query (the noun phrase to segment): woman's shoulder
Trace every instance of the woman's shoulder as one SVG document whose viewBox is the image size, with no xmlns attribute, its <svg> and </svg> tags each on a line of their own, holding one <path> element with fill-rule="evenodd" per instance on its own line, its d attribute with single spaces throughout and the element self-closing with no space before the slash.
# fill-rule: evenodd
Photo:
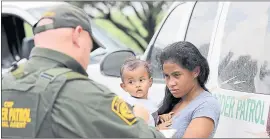
<svg viewBox="0 0 270 139">
<path fill-rule="evenodd" d="M 210 93 L 206 91 L 203 92 L 193 100 L 183 112 L 187 113 L 191 116 L 195 114 L 204 115 L 212 114 L 213 115 L 219 115 L 221 110 L 221 107 L 218 100 L 215 96 Z"/>
<path fill-rule="evenodd" d="M 201 110 L 205 110 L 205 111 L 209 110 L 211 111 L 215 111 L 216 114 L 219 114 L 221 110 L 221 106 L 217 98 L 209 92 L 205 91 L 204 91 L 197 100 L 197 108 L 195 109 Z"/>
<path fill-rule="evenodd" d="M 200 98 L 199 98 L 202 103 L 206 103 L 215 104 L 219 105 L 219 101 L 218 100 L 214 95 L 207 91 L 205 91 L 201 93 Z"/>
</svg>

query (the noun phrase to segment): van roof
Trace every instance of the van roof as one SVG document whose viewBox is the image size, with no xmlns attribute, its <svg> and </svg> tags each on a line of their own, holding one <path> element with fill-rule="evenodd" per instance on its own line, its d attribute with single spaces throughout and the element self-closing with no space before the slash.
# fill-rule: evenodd
<svg viewBox="0 0 270 139">
<path fill-rule="evenodd" d="M 27 1 L 29 2 L 13 1 L 2 1 L 2 6 L 14 6 L 24 10 L 27 10 L 32 8 L 43 7 L 52 6 L 67 3 L 65 2 L 42 2 L 34 1 L 36 2 L 32 1 L 34 2 Z"/>
</svg>

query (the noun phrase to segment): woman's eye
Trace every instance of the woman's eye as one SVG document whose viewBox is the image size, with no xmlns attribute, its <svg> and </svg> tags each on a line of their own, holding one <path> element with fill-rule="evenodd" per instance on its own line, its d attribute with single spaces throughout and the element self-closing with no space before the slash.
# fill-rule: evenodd
<svg viewBox="0 0 270 139">
<path fill-rule="evenodd" d="M 172 75 L 175 77 L 178 77 L 182 74 L 176 73 Z"/>
</svg>

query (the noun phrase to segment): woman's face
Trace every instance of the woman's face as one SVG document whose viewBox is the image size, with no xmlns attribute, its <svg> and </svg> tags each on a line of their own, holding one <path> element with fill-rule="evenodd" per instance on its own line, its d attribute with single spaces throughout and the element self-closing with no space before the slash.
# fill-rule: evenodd
<svg viewBox="0 0 270 139">
<path fill-rule="evenodd" d="M 166 84 L 172 94 L 175 98 L 180 98 L 187 94 L 189 92 L 190 92 L 193 87 L 194 87 L 196 79 L 195 78 L 195 72 L 191 71 L 188 70 L 181 67 L 177 64 L 172 62 L 165 62 L 163 65 L 163 71 L 165 78 Z"/>
</svg>

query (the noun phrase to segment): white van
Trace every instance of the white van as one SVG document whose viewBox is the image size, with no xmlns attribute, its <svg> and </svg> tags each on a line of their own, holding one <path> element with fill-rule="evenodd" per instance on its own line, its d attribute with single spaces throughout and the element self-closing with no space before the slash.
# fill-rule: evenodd
<svg viewBox="0 0 270 139">
<path fill-rule="evenodd" d="M 157 57 L 162 49 L 173 42 L 186 40 L 191 42 L 197 46 L 201 52 L 208 60 L 210 67 L 210 74 L 207 86 L 210 91 L 219 99 L 222 107 L 222 112 L 218 128 L 215 137 L 245 137 L 243 138 L 253 137 L 257 138 L 262 137 L 269 137 L 270 127 L 270 52 L 270 2 L 179 2 L 175 2 L 169 10 L 168 14 L 164 19 L 160 27 L 153 37 L 144 54 L 140 58 L 150 62 L 154 70 L 154 83 L 149 93 L 150 100 L 157 104 L 161 102 L 164 96 L 164 91 L 165 85 L 162 73 L 158 64 Z M 125 97 L 126 93 L 121 89 L 120 85 L 119 70 L 125 58 L 134 54 L 130 51 L 116 51 L 107 55 L 103 60 L 100 66 L 94 65 L 88 65 L 92 68 L 88 72 L 90 78 L 105 85 L 120 96 Z M 101 69 L 93 71 L 93 68 Z"/>
</svg>

